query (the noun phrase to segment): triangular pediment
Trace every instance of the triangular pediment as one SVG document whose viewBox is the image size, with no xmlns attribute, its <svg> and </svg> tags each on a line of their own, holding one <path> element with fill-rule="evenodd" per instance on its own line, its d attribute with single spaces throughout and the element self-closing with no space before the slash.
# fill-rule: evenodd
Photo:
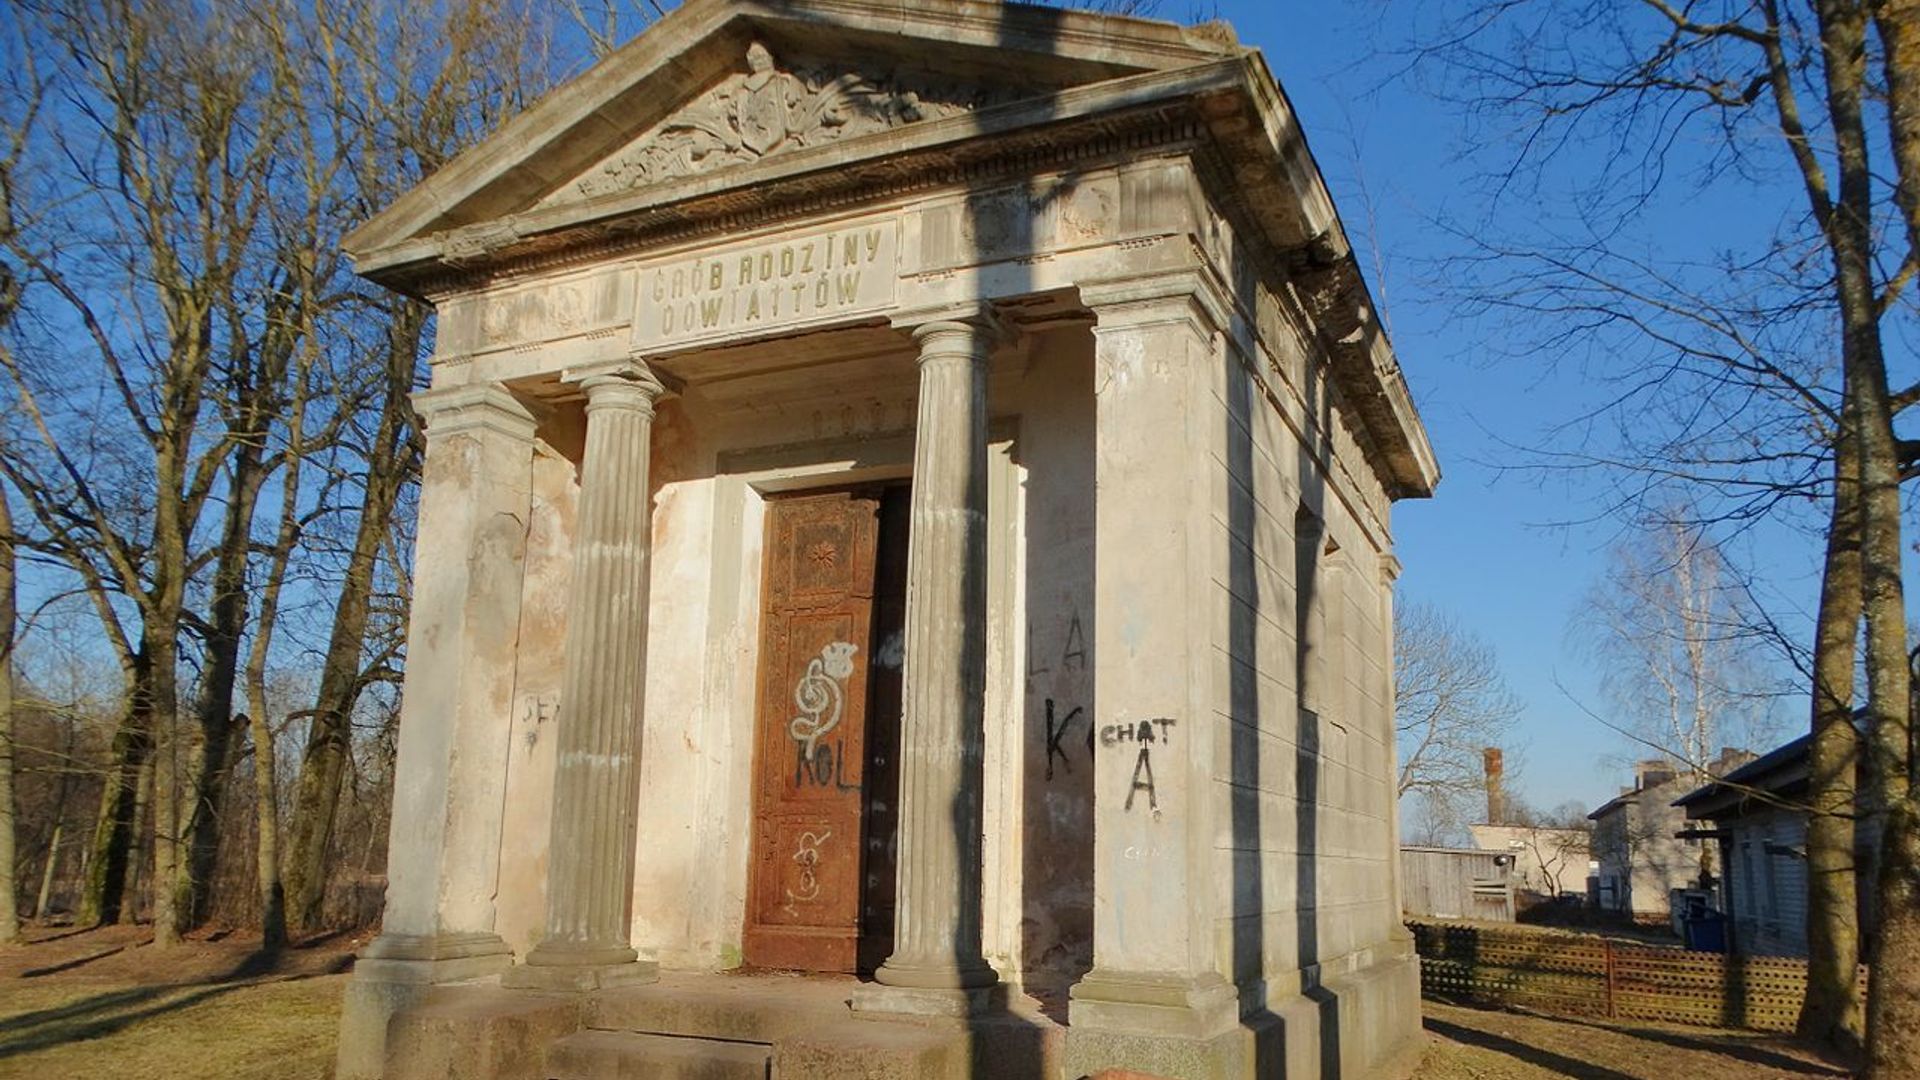
<svg viewBox="0 0 1920 1080">
<path fill-rule="evenodd" d="M 1049 94 L 1061 89 L 1057 77 L 1050 85 L 1043 72 L 1030 72 L 1024 82 L 1004 79 L 990 85 L 958 76 L 942 76 L 921 64 L 898 62 L 882 68 L 872 56 L 855 59 L 777 56 L 765 42 L 753 41 L 742 56 L 738 69 L 542 199 L 547 207 L 712 172 L 921 123 L 963 115 L 984 108 Z"/>
<path fill-rule="evenodd" d="M 831 144 L 857 155 L 862 141 L 1005 104 L 1148 73 L 1185 68 L 1241 55 L 1246 51 L 1214 27 L 1188 28 L 1163 22 L 977 0 L 688 0 L 631 42 L 513 119 L 347 237 L 346 245 L 366 273 L 407 261 L 409 248 L 434 236 L 501 231 L 500 222 L 531 214 L 547 222 L 578 206 L 584 219 L 622 193 L 740 170 Z"/>
</svg>

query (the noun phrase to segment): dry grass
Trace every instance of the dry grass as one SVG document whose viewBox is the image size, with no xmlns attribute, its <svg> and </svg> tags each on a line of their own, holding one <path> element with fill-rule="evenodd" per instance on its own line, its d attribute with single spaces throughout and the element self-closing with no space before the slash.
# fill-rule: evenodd
<svg viewBox="0 0 1920 1080">
<path fill-rule="evenodd" d="M 1420 1080 L 1548 1080 L 1565 1076 L 1583 1080 L 1802 1080 L 1848 1076 L 1846 1070 L 1821 1061 L 1788 1039 L 1745 1032 L 1576 1020 L 1462 1007 L 1429 1000 L 1422 1002 L 1429 1044 L 1416 1076 Z"/>
<path fill-rule="evenodd" d="M 350 943 L 329 943 L 265 958 L 245 939 L 200 940 L 166 952 L 151 948 L 149 934 L 134 928 L 116 927 L 81 933 L 40 930 L 30 944 L 0 948 L 0 1077 L 118 1080 L 216 1078 L 242 1080 L 296 1080 L 329 1076 Z"/>
</svg>

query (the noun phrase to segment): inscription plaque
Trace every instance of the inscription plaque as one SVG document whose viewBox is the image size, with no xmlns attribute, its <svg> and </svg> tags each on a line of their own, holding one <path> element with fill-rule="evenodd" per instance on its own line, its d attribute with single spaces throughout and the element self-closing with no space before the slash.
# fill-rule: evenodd
<svg viewBox="0 0 1920 1080">
<path fill-rule="evenodd" d="M 637 349 L 679 347 L 731 336 L 772 332 L 832 321 L 884 309 L 894 302 L 897 286 L 897 221 L 889 220 L 808 231 L 640 265 L 633 342 Z"/>
</svg>

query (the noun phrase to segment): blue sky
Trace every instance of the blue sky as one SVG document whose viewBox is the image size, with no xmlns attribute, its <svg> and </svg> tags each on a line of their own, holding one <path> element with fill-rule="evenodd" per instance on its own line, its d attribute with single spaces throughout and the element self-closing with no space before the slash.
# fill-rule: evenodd
<svg viewBox="0 0 1920 1080">
<path fill-rule="evenodd" d="M 1555 527 L 1593 515 L 1599 491 L 1588 481 L 1503 474 L 1494 464 L 1509 457 L 1502 444 L 1538 444 L 1551 424 L 1580 413 L 1600 392 L 1571 370 L 1508 355 L 1510 342 L 1485 338 L 1488 328 L 1463 325 L 1435 298 L 1430 279 L 1452 242 L 1435 221 L 1485 214 L 1471 166 L 1459 160 L 1460 118 L 1404 79 L 1390 78 L 1399 62 L 1381 52 L 1399 27 L 1381 17 L 1406 8 L 1365 0 L 1280 4 L 1267 0 L 1221 0 L 1217 14 L 1233 24 L 1243 42 L 1260 47 L 1293 103 L 1357 246 L 1377 244 L 1380 262 L 1366 266 L 1386 310 L 1397 351 L 1445 473 L 1436 499 L 1398 503 L 1394 528 L 1403 565 L 1400 602 L 1429 601 L 1491 642 L 1526 711 L 1512 739 L 1522 748 L 1522 771 L 1511 777 L 1522 799 L 1546 808 L 1571 800 L 1593 808 L 1622 785 L 1632 745 L 1585 714 L 1580 706 L 1603 707 L 1593 665 L 1567 633 L 1620 530 L 1611 522 Z M 1786 528 L 1766 528 L 1744 538 L 1742 554 L 1763 566 L 1784 607 L 1811 610 L 1817 584 L 1818 547 Z M 1736 215 L 1687 217 L 1693 240 L 1741 227 Z M 1787 707 L 1781 717 L 1787 724 L 1803 723 L 1798 707 Z M 1526 215 L 1538 208 L 1516 203 L 1512 213 Z"/>
</svg>

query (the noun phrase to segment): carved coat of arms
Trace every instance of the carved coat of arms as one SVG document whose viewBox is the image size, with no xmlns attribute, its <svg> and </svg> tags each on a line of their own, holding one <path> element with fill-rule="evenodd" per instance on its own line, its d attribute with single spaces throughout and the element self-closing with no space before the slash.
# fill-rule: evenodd
<svg viewBox="0 0 1920 1080">
<path fill-rule="evenodd" d="M 773 70 L 772 56 L 760 43 L 754 43 L 747 52 L 750 72 L 744 81 L 737 99 L 734 118 L 743 145 L 757 155 L 764 155 L 785 140 L 789 133 L 788 100 L 790 76 Z"/>
<path fill-rule="evenodd" d="M 747 71 L 730 76 L 580 179 L 574 186 L 580 194 L 591 196 L 692 174 L 726 163 L 747 162 L 793 149 L 928 119 L 938 119 L 1027 95 L 1021 88 L 1003 87 L 990 92 L 977 87 L 918 85 L 909 89 L 896 78 L 876 79 L 857 73 L 810 67 L 781 70 L 767 46 L 755 41 L 746 52 Z"/>
</svg>

